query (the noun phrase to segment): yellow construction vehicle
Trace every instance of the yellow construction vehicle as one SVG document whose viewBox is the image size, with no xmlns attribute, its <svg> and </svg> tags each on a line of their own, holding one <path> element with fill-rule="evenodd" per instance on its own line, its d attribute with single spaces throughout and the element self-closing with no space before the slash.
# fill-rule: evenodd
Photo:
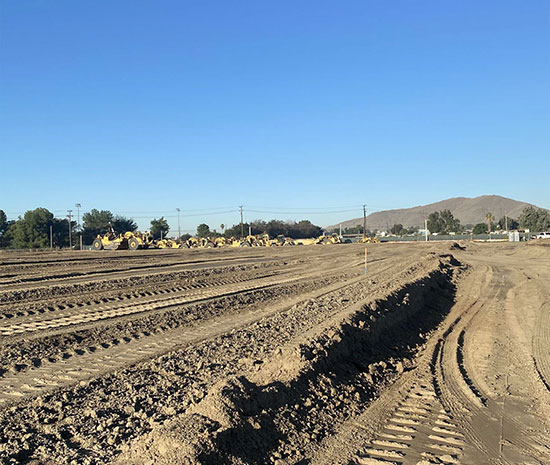
<svg viewBox="0 0 550 465">
<path fill-rule="evenodd" d="M 296 243 L 293 239 L 289 237 L 285 237 L 284 235 L 278 235 L 276 238 L 269 240 L 268 246 L 291 246 L 296 245 Z"/>
<path fill-rule="evenodd" d="M 372 237 L 364 236 L 357 242 L 362 243 L 372 243 L 370 244 L 378 243 L 380 242 L 378 238 L 376 237 Z"/>
<path fill-rule="evenodd" d="M 122 234 L 116 233 L 111 225 L 109 225 L 110 230 L 103 235 L 98 235 L 92 244 L 92 250 L 99 250 L 105 249 L 110 250 L 132 250 L 143 249 L 153 247 L 153 240 L 150 233 L 133 232 L 129 231 Z"/>
<path fill-rule="evenodd" d="M 156 247 L 160 249 L 171 248 L 182 248 L 183 244 L 175 240 L 169 239 L 162 239 L 157 241 L 156 242 Z"/>
<path fill-rule="evenodd" d="M 319 236 L 314 242 L 314 244 L 320 244 L 324 245 L 331 244 L 341 244 L 342 242 L 341 237 L 339 236 L 335 233 L 332 234 Z"/>
<path fill-rule="evenodd" d="M 228 241 L 225 237 L 221 236 L 219 237 L 213 238 L 212 241 L 213 241 L 216 248 L 222 247 L 228 245 Z"/>
<path fill-rule="evenodd" d="M 92 249 L 95 250 L 116 250 L 121 249 L 125 250 L 128 249 L 128 240 L 122 234 L 117 234 L 113 231 L 109 231 L 103 235 L 98 235 L 94 240 L 92 244 Z"/>
<path fill-rule="evenodd" d="M 198 239 L 194 237 L 190 237 L 184 244 L 184 247 L 189 248 L 194 248 L 199 247 L 200 243 L 199 239 Z"/>
</svg>

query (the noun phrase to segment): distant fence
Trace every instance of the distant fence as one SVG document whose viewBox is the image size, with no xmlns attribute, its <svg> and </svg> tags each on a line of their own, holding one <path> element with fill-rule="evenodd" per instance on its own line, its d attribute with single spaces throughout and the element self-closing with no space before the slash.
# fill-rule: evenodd
<svg viewBox="0 0 550 465">
<path fill-rule="evenodd" d="M 431 242 L 436 241 L 453 241 L 463 240 L 486 241 L 508 241 L 508 234 L 459 234 L 455 235 L 429 235 L 427 240 Z M 382 242 L 419 242 L 426 241 L 426 235 L 414 235 L 412 236 L 393 236 L 377 237 Z M 531 235 L 527 233 L 520 233 L 520 241 L 526 241 L 530 239 Z M 358 236 L 350 238 L 352 242 L 356 242 L 360 240 L 362 236 Z"/>
</svg>

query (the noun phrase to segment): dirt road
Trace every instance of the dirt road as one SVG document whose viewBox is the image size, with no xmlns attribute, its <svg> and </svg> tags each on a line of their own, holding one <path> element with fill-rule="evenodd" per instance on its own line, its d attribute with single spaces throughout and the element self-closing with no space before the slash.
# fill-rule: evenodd
<svg viewBox="0 0 550 465">
<path fill-rule="evenodd" d="M 542 244 L 464 244 L 464 248 L 443 244 L 370 244 L 368 274 L 363 273 L 364 246 L 354 245 L 307 247 L 164 251 L 0 254 L 0 460 L 4 463 L 87 464 L 112 463 L 246 463 L 311 464 L 550 463 L 550 248 Z"/>
</svg>

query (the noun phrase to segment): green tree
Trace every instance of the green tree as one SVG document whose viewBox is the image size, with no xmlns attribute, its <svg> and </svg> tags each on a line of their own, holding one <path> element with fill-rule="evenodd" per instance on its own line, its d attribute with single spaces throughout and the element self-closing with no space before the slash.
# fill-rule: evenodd
<svg viewBox="0 0 550 465">
<path fill-rule="evenodd" d="M 550 211 L 543 209 L 532 207 L 531 206 L 525 208 L 519 218 L 519 223 L 521 228 L 528 229 L 532 232 L 538 233 L 539 232 L 550 230 Z"/>
<path fill-rule="evenodd" d="M 296 223 L 288 223 L 288 230 L 286 235 L 290 237 L 295 239 L 315 237 L 322 235 L 323 231 L 321 227 L 313 224 L 308 220 L 302 220 Z"/>
<path fill-rule="evenodd" d="M 431 213 L 428 217 L 427 223 L 428 229 L 431 233 L 442 233 L 457 232 L 462 230 L 459 220 L 455 218 L 450 210 L 446 209 L 439 212 L 435 212 Z"/>
<path fill-rule="evenodd" d="M 201 238 L 205 238 L 209 236 L 210 236 L 211 232 L 208 224 L 203 223 L 197 226 L 197 237 Z"/>
<path fill-rule="evenodd" d="M 151 220 L 151 231 L 152 237 L 156 239 L 165 238 L 170 228 L 167 221 L 164 217 L 160 217 L 159 219 L 155 219 Z"/>
<path fill-rule="evenodd" d="M 69 235 L 68 231 L 69 225 L 68 219 L 63 219 L 53 218 L 51 226 L 52 226 L 52 242 L 54 247 L 69 247 Z M 71 221 L 72 246 L 77 245 L 78 241 L 78 236 L 76 233 L 76 221 Z"/>
<path fill-rule="evenodd" d="M 473 234 L 486 234 L 488 231 L 488 227 L 487 223 L 477 223 L 473 228 Z"/>
<path fill-rule="evenodd" d="M 494 217 L 491 212 L 487 212 L 485 216 L 485 219 L 487 223 L 488 227 L 488 233 L 490 234 L 491 232 L 494 219 Z"/>
<path fill-rule="evenodd" d="M 440 216 L 440 213 L 436 211 L 437 212 L 433 212 L 428 216 L 427 223 L 428 230 L 432 233 L 439 233 L 443 232 L 444 228 L 444 223 Z"/>
<path fill-rule="evenodd" d="M 227 238 L 235 237 L 240 237 L 241 235 L 241 228 L 240 223 L 233 226 L 225 229 L 224 236 Z M 249 224 L 248 223 L 244 223 L 243 225 L 245 233 L 249 232 L 248 231 Z"/>
<path fill-rule="evenodd" d="M 136 223 L 133 219 L 120 216 L 116 216 L 112 222 L 113 229 L 118 233 L 124 233 L 129 231 L 132 232 L 137 231 L 138 227 Z"/>
<path fill-rule="evenodd" d="M 519 224 L 517 220 L 512 218 L 508 218 L 502 217 L 498 222 L 498 226 L 500 230 L 506 230 L 507 227 L 508 229 L 509 230 L 515 230 L 519 228 Z"/>
<path fill-rule="evenodd" d="M 4 244 L 5 234 L 9 226 L 9 225 L 6 214 L 3 210 L 0 210 L 0 247 L 2 247 L 6 244 Z"/>
<path fill-rule="evenodd" d="M 87 244 L 91 244 L 98 234 L 104 234 L 109 230 L 114 218 L 112 213 L 107 210 L 102 210 L 92 209 L 90 212 L 84 213 L 82 217 L 83 225 L 83 241 Z"/>
<path fill-rule="evenodd" d="M 49 247 L 49 229 L 53 224 L 54 215 L 45 208 L 39 208 L 25 212 L 24 217 L 18 219 L 10 229 L 12 237 L 12 245 L 16 248 L 42 248 Z M 67 225 L 67 235 L 68 233 L 68 223 Z"/>
<path fill-rule="evenodd" d="M 269 234 L 271 238 L 272 237 L 276 237 L 279 235 L 288 235 L 289 229 L 288 224 L 282 221 L 278 220 L 270 220 L 265 226 L 265 232 Z"/>
<path fill-rule="evenodd" d="M 403 233 L 404 229 L 402 224 L 394 224 L 391 229 L 391 233 L 395 235 L 399 235 Z"/>
</svg>

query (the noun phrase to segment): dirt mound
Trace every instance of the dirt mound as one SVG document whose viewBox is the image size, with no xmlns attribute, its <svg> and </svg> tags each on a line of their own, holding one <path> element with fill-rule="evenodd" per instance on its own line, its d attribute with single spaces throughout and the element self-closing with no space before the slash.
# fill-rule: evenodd
<svg viewBox="0 0 550 465">
<path fill-rule="evenodd" d="M 351 416 L 373 399 L 382 388 L 413 365 L 413 359 L 429 334 L 445 316 L 453 302 L 454 290 L 453 278 L 459 264 L 451 255 L 432 255 L 417 267 L 409 270 L 409 281 L 395 283 L 382 295 L 351 306 L 282 347 L 270 359 L 257 361 L 249 371 L 213 386 L 199 403 L 191 406 L 186 412 L 141 440 L 136 441 L 119 462 L 128 464 L 163 463 L 183 464 L 192 463 L 214 464 L 221 463 L 282 463 L 287 458 L 305 456 L 309 445 L 331 434 L 336 420 Z M 207 432 L 194 435 L 183 447 L 169 448 L 168 444 L 179 444 L 178 435 L 189 436 L 178 428 L 190 426 L 193 431 L 199 429 Z"/>
</svg>

